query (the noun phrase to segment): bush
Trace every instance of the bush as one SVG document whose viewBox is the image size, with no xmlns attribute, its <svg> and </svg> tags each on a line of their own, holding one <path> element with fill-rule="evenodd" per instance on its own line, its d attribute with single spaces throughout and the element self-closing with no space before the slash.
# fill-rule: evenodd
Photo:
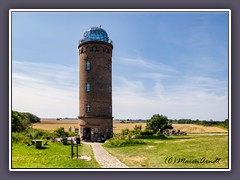
<svg viewBox="0 0 240 180">
<path fill-rule="evenodd" d="M 153 135 L 154 136 L 162 139 L 167 138 L 164 134 L 162 134 L 159 132 Z"/>
<path fill-rule="evenodd" d="M 154 136 L 163 137 L 167 137 L 165 135 L 160 133 L 161 132 L 158 132 L 153 135 Z"/>
<path fill-rule="evenodd" d="M 129 138 L 125 139 L 111 138 L 112 139 L 108 139 L 107 142 L 106 140 L 103 146 L 110 148 L 115 147 L 121 147 L 134 145 L 143 144 L 147 144 L 142 140 L 137 139 L 133 139 Z"/>
<path fill-rule="evenodd" d="M 68 132 L 64 131 L 64 128 L 63 127 L 59 127 L 61 128 L 56 128 L 58 129 L 54 130 L 54 135 L 57 137 L 68 137 L 77 136 L 78 134 L 74 132 Z"/>
<path fill-rule="evenodd" d="M 68 132 L 68 136 L 71 137 L 79 135 L 78 134 L 74 132 Z"/>
<path fill-rule="evenodd" d="M 142 136 L 153 136 L 154 132 L 153 130 L 143 130 L 145 131 L 141 131 L 140 134 Z"/>
<path fill-rule="evenodd" d="M 16 111 L 12 111 L 11 122 L 11 123 L 12 132 L 21 132 L 25 130 L 31 126 L 31 123 L 27 116 L 24 114 Z"/>
<path fill-rule="evenodd" d="M 68 136 L 68 132 L 65 132 L 63 127 L 59 127 L 61 128 L 56 128 L 58 129 L 54 130 L 54 134 L 58 137 L 64 137 L 62 136 L 67 137 Z"/>
<path fill-rule="evenodd" d="M 139 134 L 141 132 L 142 128 L 142 126 L 141 125 L 137 126 L 139 125 L 135 125 L 133 132 L 132 130 L 133 134 Z"/>
<path fill-rule="evenodd" d="M 12 142 L 17 143 L 22 141 L 23 139 L 28 138 L 26 134 L 26 132 L 13 132 L 12 135 Z"/>
<path fill-rule="evenodd" d="M 53 136 L 53 134 L 47 131 L 42 130 L 38 129 L 28 128 L 28 129 L 22 132 L 12 132 L 12 142 L 17 142 L 15 143 L 24 142 L 28 142 L 32 140 L 33 139 L 47 139 L 47 137 L 49 137 Z"/>
<path fill-rule="evenodd" d="M 54 134 L 44 130 L 38 129 L 28 128 L 27 131 L 27 136 L 32 139 L 46 139 L 48 137 L 54 136 Z"/>
<path fill-rule="evenodd" d="M 33 114 L 26 112 L 25 112 L 21 114 L 25 115 L 28 119 L 29 119 L 31 123 L 40 122 L 40 118 Z"/>
<path fill-rule="evenodd" d="M 121 131 L 121 135 L 128 135 L 130 131 L 130 130 L 126 128 L 127 129 L 122 129 Z"/>
<path fill-rule="evenodd" d="M 139 139 L 143 137 L 139 134 L 135 134 L 130 138 L 135 139 Z"/>
</svg>

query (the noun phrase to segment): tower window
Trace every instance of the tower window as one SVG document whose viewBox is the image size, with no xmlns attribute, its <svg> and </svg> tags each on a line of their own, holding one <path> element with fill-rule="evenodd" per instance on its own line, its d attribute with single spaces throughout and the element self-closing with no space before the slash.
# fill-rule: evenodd
<svg viewBox="0 0 240 180">
<path fill-rule="evenodd" d="M 93 46 L 92 49 L 92 51 L 97 51 L 97 47 L 95 46 Z"/>
<path fill-rule="evenodd" d="M 106 53 L 109 53 L 109 49 L 107 47 L 105 50 Z"/>
<path fill-rule="evenodd" d="M 86 70 L 89 71 L 91 67 L 91 65 L 89 61 L 87 61 L 86 64 Z"/>
<path fill-rule="evenodd" d="M 90 104 L 86 104 L 86 112 L 90 112 L 91 110 Z"/>
<path fill-rule="evenodd" d="M 111 114 L 112 110 L 112 106 L 109 106 L 109 111 Z"/>
<path fill-rule="evenodd" d="M 108 66 L 108 70 L 111 72 L 112 69 L 111 62 Z"/>
<path fill-rule="evenodd" d="M 86 91 L 89 92 L 90 90 L 90 83 L 86 83 Z"/>
</svg>

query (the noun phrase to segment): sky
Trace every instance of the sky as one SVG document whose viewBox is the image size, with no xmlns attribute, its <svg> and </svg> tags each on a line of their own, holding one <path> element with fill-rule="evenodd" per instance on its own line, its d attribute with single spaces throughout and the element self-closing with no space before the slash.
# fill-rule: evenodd
<svg viewBox="0 0 240 180">
<path fill-rule="evenodd" d="M 101 27 L 107 31 L 109 38 L 113 41 L 112 72 L 113 115 L 114 119 L 150 119 L 152 115 L 157 114 L 165 115 L 170 119 L 180 119 L 184 118 L 222 121 L 228 118 L 228 16 L 228 12 L 104 12 L 80 12 L 12 12 L 12 29 L 11 33 L 12 43 L 11 56 L 12 68 L 12 109 L 22 112 L 30 112 L 42 118 L 72 117 L 77 119 L 79 104 L 79 76 L 78 41 L 82 39 L 85 31 L 94 26 Z"/>
</svg>

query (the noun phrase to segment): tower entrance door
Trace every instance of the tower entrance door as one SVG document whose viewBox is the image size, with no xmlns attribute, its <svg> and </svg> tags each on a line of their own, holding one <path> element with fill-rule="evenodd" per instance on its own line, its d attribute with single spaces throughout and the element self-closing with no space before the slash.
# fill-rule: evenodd
<svg viewBox="0 0 240 180">
<path fill-rule="evenodd" d="M 83 129 L 83 140 L 89 141 L 91 138 L 91 128 L 87 128 L 89 127 Z"/>
</svg>

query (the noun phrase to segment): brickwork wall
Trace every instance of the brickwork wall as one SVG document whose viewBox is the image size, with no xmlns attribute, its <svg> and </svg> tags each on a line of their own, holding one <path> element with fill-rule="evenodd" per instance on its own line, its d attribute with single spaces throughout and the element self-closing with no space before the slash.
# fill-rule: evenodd
<svg viewBox="0 0 240 180">
<path fill-rule="evenodd" d="M 99 132 L 106 133 L 106 128 L 112 128 L 112 94 L 111 90 L 112 84 L 112 73 L 111 69 L 112 61 L 112 51 L 113 47 L 112 44 L 96 41 L 90 41 L 79 44 L 79 48 L 79 109 L 79 119 L 80 127 L 87 127 L 94 128 L 98 126 Z M 90 90 L 88 93 L 86 90 L 86 84 L 90 82 Z M 90 70 L 86 70 L 86 62 L 90 62 Z M 86 104 L 90 104 L 90 112 L 86 112 Z"/>
<path fill-rule="evenodd" d="M 107 118 L 84 118 L 80 119 L 79 118 L 80 128 L 80 136 L 84 135 L 83 134 L 83 129 L 86 128 L 92 128 L 90 129 L 94 130 L 95 138 L 94 140 L 96 141 L 99 136 L 100 138 L 100 136 L 102 133 L 104 137 L 108 138 L 112 137 L 113 133 L 113 122 L 112 118 L 107 119 Z M 95 131 L 97 127 L 97 132 L 95 132 Z"/>
</svg>

